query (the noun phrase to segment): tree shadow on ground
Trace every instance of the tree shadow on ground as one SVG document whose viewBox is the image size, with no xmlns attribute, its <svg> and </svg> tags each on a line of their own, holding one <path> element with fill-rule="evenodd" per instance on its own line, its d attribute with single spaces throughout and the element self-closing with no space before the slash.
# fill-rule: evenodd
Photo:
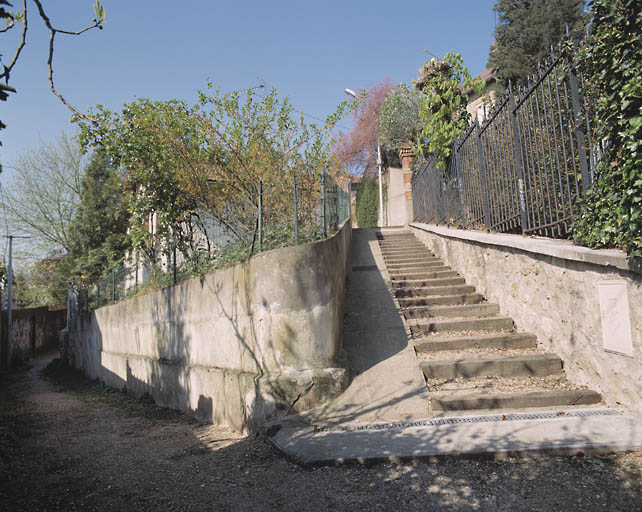
<svg viewBox="0 0 642 512">
<path fill-rule="evenodd" d="M 368 465 L 328 466 L 305 469 L 277 455 L 261 436 L 243 439 L 228 430 L 200 423 L 179 413 L 157 407 L 147 401 L 136 401 L 121 393 L 110 392 L 77 374 L 69 377 L 62 368 L 51 378 L 51 392 L 60 395 L 55 406 L 41 400 L 25 380 L 3 378 L 0 411 L 1 428 L 13 428 L 12 418 L 26 410 L 31 427 L 23 432 L 12 455 L 3 458 L 3 477 L 0 482 L 0 508 L 7 510 L 254 510 L 359 510 L 502 510 L 637 510 L 642 496 L 642 455 L 541 457 L 537 459 L 511 458 L 504 460 L 445 459 L 434 462 L 380 463 Z"/>
</svg>

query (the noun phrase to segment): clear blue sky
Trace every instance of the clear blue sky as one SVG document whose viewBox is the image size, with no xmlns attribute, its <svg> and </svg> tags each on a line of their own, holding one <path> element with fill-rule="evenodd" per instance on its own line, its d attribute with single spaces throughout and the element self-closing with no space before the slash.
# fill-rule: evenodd
<svg viewBox="0 0 642 512">
<path fill-rule="evenodd" d="M 295 107 L 311 115 L 324 118 L 345 98 L 344 89 L 366 87 L 388 77 L 395 82 L 410 82 L 428 56 L 424 49 L 442 57 L 448 51 L 460 52 L 474 76 L 485 69 L 494 28 L 493 0 L 353 1 L 211 1 L 189 2 L 104 0 L 107 17 L 103 31 L 94 30 L 77 37 L 58 34 L 54 66 L 56 86 L 67 99 L 82 110 L 99 103 L 116 110 L 136 96 L 157 99 L 179 98 L 194 101 L 196 91 L 205 87 L 207 76 L 224 91 L 243 89 L 262 82 L 290 98 Z M 11 167 L 18 154 L 38 145 L 39 140 L 51 141 L 63 128 L 72 131 L 69 111 L 49 92 L 46 67 L 48 35 L 31 3 L 28 42 L 9 82 L 19 91 L 0 106 L 2 119 L 9 127 L 1 132 L 0 162 Z M 94 0 L 61 0 L 44 2 L 55 27 L 76 31 L 91 23 Z M 14 50 L 11 37 L 2 34 L 2 52 L 7 60 Z M 5 167 L 3 181 L 12 173 Z M 350 128 L 351 119 L 340 123 Z M 12 1 L 17 8 L 21 0 Z"/>
</svg>

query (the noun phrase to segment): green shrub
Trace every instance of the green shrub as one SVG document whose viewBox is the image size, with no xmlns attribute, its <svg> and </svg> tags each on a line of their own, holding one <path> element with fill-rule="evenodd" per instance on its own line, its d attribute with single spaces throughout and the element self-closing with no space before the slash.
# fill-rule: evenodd
<svg viewBox="0 0 642 512">
<path fill-rule="evenodd" d="M 615 247 L 623 249 L 633 258 L 640 258 L 642 253 L 642 14 L 639 9 L 639 2 L 630 0 L 594 0 L 592 4 L 593 20 L 591 39 L 582 49 L 582 67 L 591 93 L 596 99 L 596 140 L 606 141 L 607 148 L 596 171 L 597 178 L 584 199 L 579 202 L 579 212 L 574 220 L 573 235 L 574 242 L 592 247 Z"/>
<path fill-rule="evenodd" d="M 357 223 L 360 228 L 373 227 L 377 227 L 378 223 L 378 206 L 379 202 L 378 193 L 378 181 L 373 178 L 366 178 L 364 177 L 360 186 L 357 191 L 355 212 Z"/>
</svg>

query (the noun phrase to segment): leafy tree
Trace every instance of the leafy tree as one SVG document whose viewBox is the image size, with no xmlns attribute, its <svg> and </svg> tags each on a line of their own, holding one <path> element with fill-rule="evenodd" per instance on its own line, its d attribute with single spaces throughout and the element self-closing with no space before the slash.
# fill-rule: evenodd
<svg viewBox="0 0 642 512">
<path fill-rule="evenodd" d="M 378 208 L 379 204 L 378 195 L 378 182 L 375 178 L 364 177 L 357 191 L 355 210 L 355 214 L 359 228 L 377 227 L 378 223 Z"/>
<path fill-rule="evenodd" d="M 495 29 L 495 42 L 490 50 L 488 66 L 493 69 L 497 78 L 506 86 L 510 80 L 514 85 L 526 85 L 529 76 L 536 72 L 538 64 L 550 55 L 551 49 L 565 36 L 567 24 L 574 40 L 578 40 L 583 36 L 585 25 L 584 0 L 497 0 L 493 10 L 498 14 L 498 23 Z"/>
<path fill-rule="evenodd" d="M 580 205 L 580 211 L 574 222 L 574 241 L 593 247 L 618 247 L 627 251 L 630 257 L 642 258 L 642 16 L 638 2 L 622 0 L 594 0 L 591 4 L 593 16 L 591 36 L 587 44 L 582 46 L 581 63 L 592 96 L 596 98 L 596 139 L 605 142 L 605 151 L 597 170 L 597 179 Z"/>
<path fill-rule="evenodd" d="M 0 81 L 0 101 L 6 101 L 9 93 L 16 93 L 15 89 L 8 84 L 10 75 L 20 56 L 27 42 L 28 19 L 28 0 L 22 0 L 22 11 L 6 10 L 13 5 L 7 0 L 0 0 L 0 20 L 5 21 L 5 27 L 0 29 L 0 33 L 6 33 L 18 26 L 22 25 L 19 41 L 10 61 L 4 64 L 0 76 L 0 80 L 4 80 L 4 83 Z M 91 25 L 78 31 L 68 31 L 54 27 L 44 8 L 41 0 L 32 0 L 38 12 L 39 17 L 49 32 L 50 40 L 47 64 L 48 68 L 50 91 L 60 99 L 63 104 L 73 111 L 76 116 L 84 117 L 86 116 L 64 98 L 55 87 L 53 76 L 53 64 L 56 34 L 79 35 L 95 28 L 101 29 L 105 19 L 105 9 L 97 0 L 93 8 L 95 16 Z M 0 131 L 7 126 L 0 121 Z"/>
<path fill-rule="evenodd" d="M 420 115 L 424 123 L 420 136 L 426 142 L 425 147 L 428 153 L 435 156 L 437 166 L 446 169 L 449 161 L 453 141 L 462 134 L 466 127 L 469 117 L 466 108 L 468 97 L 464 91 L 475 90 L 479 95 L 483 87 L 483 80 L 472 80 L 469 70 L 464 66 L 461 54 L 447 53 L 443 60 L 434 59 L 427 61 L 420 70 L 420 76 L 414 84 L 423 94 L 420 106 Z M 423 154 L 423 146 L 418 146 L 417 151 Z"/>
<path fill-rule="evenodd" d="M 253 247 L 257 229 L 258 197 L 259 181 L 263 182 L 264 198 L 264 226 L 291 225 L 293 180 L 296 172 L 300 188 L 299 217 L 303 224 L 318 213 L 320 174 L 332 166 L 329 133 L 347 107 L 345 101 L 321 128 L 294 116 L 293 109 L 287 98 L 280 100 L 275 89 L 258 100 L 254 92 L 223 94 L 209 90 L 199 94 L 199 104 L 192 106 L 179 100 L 157 101 L 141 99 L 125 106 L 121 113 L 114 113 L 99 105 L 95 117 L 99 122 L 82 122 L 83 145 L 102 151 L 111 158 L 115 168 L 123 169 L 133 247 L 153 264 L 157 262 L 158 241 L 168 240 L 186 259 L 195 252 L 207 251 L 214 258 L 222 248 L 210 246 L 208 237 L 203 236 L 208 219 L 225 232 L 226 241 Z M 152 235 L 146 224 L 151 214 L 158 216 L 158 229 Z"/>
<path fill-rule="evenodd" d="M 388 94 L 394 89 L 394 85 L 387 79 L 366 90 L 357 91 L 360 99 L 354 102 L 354 126 L 350 132 L 342 135 L 335 147 L 335 152 L 339 165 L 353 174 L 358 175 L 374 176 L 377 172 L 377 126 L 380 108 Z"/>
<path fill-rule="evenodd" d="M 105 272 L 119 264 L 130 247 L 128 232 L 129 220 L 123 187 L 123 181 L 111 166 L 108 157 L 102 153 L 94 153 L 82 179 L 80 201 L 70 229 L 71 243 L 64 267 L 69 269 L 68 273 L 89 282 L 93 282 Z"/>
<path fill-rule="evenodd" d="M 11 230 L 30 236 L 29 240 L 20 244 L 24 251 L 24 255 L 32 259 L 40 259 L 44 256 L 50 257 L 68 252 L 70 248 L 69 226 L 75 214 L 80 199 L 83 158 L 77 141 L 62 133 L 56 143 L 43 143 L 40 147 L 26 152 L 19 156 L 16 166 L 16 170 L 10 182 L 3 188 L 2 205 L 6 213 Z"/>
<path fill-rule="evenodd" d="M 420 114 L 420 108 L 422 101 L 421 94 L 416 89 L 402 83 L 388 95 L 380 106 L 377 124 L 377 135 L 382 144 L 391 150 L 397 150 L 409 144 L 416 153 L 423 144 L 421 137 L 423 125 L 423 120 Z"/>
</svg>

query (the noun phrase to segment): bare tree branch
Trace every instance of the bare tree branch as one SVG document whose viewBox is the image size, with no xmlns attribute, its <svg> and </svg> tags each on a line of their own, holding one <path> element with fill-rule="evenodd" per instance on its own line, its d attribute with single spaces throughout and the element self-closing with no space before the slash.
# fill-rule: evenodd
<svg viewBox="0 0 642 512">
<path fill-rule="evenodd" d="M 54 73 L 53 68 L 54 44 L 56 34 L 61 33 L 69 35 L 79 35 L 92 29 L 97 28 L 102 29 L 102 18 L 95 19 L 93 24 L 81 30 L 75 32 L 58 29 L 53 27 L 49 18 L 45 12 L 40 0 L 33 0 L 37 7 L 40 16 L 50 32 L 48 62 L 47 60 L 48 70 L 48 78 L 51 92 L 60 99 L 63 104 L 81 118 L 92 120 L 89 116 L 79 110 L 65 99 L 55 88 L 53 76 Z"/>
<path fill-rule="evenodd" d="M 8 81 L 11 71 L 15 65 L 20 55 L 20 54 L 26 43 L 26 36 L 28 27 L 27 8 L 27 0 L 23 0 L 23 11 L 24 19 L 23 30 L 21 36 L 21 41 L 11 62 L 8 66 L 5 66 L 3 71 L 0 74 L 0 79 L 5 79 L 5 81 Z M 6 29 L 7 31 L 11 26 Z"/>
</svg>

